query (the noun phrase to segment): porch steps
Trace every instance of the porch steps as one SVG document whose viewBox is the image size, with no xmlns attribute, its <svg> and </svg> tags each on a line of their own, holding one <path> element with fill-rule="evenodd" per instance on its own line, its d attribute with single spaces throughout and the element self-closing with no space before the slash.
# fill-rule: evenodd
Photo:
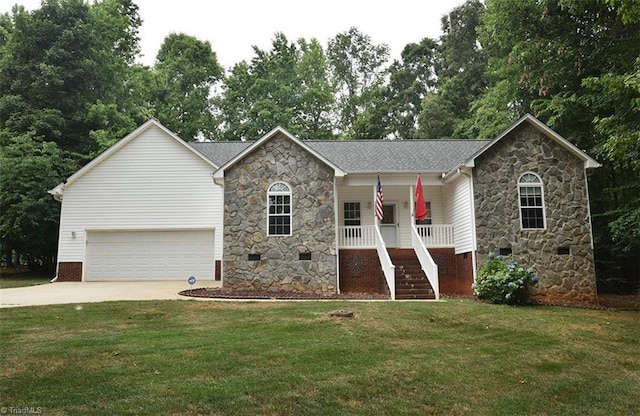
<svg viewBox="0 0 640 416">
<path fill-rule="evenodd" d="M 400 300 L 413 299 L 435 299 L 435 294 L 431 285 L 425 274 L 422 270 L 418 259 L 413 249 L 390 249 L 388 250 L 392 263 L 396 266 L 395 273 L 395 287 L 396 299 Z"/>
</svg>

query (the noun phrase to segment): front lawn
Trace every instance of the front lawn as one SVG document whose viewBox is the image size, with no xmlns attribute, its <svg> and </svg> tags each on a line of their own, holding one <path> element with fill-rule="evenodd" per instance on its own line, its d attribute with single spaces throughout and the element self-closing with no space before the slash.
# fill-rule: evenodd
<svg viewBox="0 0 640 416">
<path fill-rule="evenodd" d="M 47 415 L 161 414 L 166 415 L 426 415 L 634 415 L 640 413 L 640 313 L 556 307 L 509 307 L 464 300 L 449 300 L 445 302 L 211 302 L 189 301 L 126 302 L 1 309 L 0 406 L 7 409 L 33 408 Z M 327 311 L 345 308 L 354 312 L 356 318 L 328 318 Z"/>
</svg>

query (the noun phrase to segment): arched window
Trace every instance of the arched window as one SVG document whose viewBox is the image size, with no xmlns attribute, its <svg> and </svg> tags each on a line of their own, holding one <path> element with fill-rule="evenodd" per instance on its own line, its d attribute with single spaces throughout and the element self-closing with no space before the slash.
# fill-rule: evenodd
<svg viewBox="0 0 640 416">
<path fill-rule="evenodd" d="M 526 173 L 521 175 L 518 181 L 519 205 L 522 229 L 545 229 L 545 216 L 543 186 L 542 182 L 539 176 L 533 173 Z"/>
<path fill-rule="evenodd" d="M 291 188 L 286 184 L 282 182 L 276 182 L 269 186 L 268 191 L 268 235 L 291 235 Z"/>
</svg>

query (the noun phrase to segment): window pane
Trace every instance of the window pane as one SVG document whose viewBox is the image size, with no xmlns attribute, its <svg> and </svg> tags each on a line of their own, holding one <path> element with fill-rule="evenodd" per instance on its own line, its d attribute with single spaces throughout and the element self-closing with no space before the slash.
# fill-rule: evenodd
<svg viewBox="0 0 640 416">
<path fill-rule="evenodd" d="M 360 210 L 360 202 L 345 202 L 343 206 L 344 208 L 344 226 L 360 226 L 361 224 L 360 219 L 361 215 Z"/>
<path fill-rule="evenodd" d="M 526 229 L 537 228 L 544 228 L 543 213 L 542 208 L 522 208 L 522 227 Z"/>
<path fill-rule="evenodd" d="M 540 187 L 520 187 L 520 203 L 522 207 L 542 207 L 542 191 Z"/>
<path fill-rule="evenodd" d="M 269 217 L 269 235 L 286 235 L 290 234 L 290 216 L 278 216 L 274 215 Z"/>
<path fill-rule="evenodd" d="M 525 174 L 520 178 L 519 183 L 541 183 L 541 182 L 538 176 L 533 174 Z"/>
</svg>

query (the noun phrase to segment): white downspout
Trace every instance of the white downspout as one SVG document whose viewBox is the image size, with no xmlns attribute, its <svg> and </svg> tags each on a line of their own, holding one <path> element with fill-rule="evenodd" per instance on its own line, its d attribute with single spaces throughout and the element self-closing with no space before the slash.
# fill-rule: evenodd
<svg viewBox="0 0 640 416">
<path fill-rule="evenodd" d="M 472 258 L 472 265 L 473 277 L 474 283 L 477 278 L 477 239 L 475 211 L 475 204 L 472 171 L 469 173 L 464 172 L 463 168 L 458 168 L 458 172 L 465 176 L 469 179 L 469 187 L 470 209 L 471 224 L 472 240 L 472 252 L 471 250 Z"/>
<path fill-rule="evenodd" d="M 334 221 L 335 239 L 335 243 L 336 251 L 335 249 L 336 273 L 336 289 L 338 294 L 340 294 L 340 274 L 339 257 L 340 253 L 339 248 L 339 211 L 338 190 L 336 178 L 334 173 L 333 187 L 334 203 Z"/>
</svg>

